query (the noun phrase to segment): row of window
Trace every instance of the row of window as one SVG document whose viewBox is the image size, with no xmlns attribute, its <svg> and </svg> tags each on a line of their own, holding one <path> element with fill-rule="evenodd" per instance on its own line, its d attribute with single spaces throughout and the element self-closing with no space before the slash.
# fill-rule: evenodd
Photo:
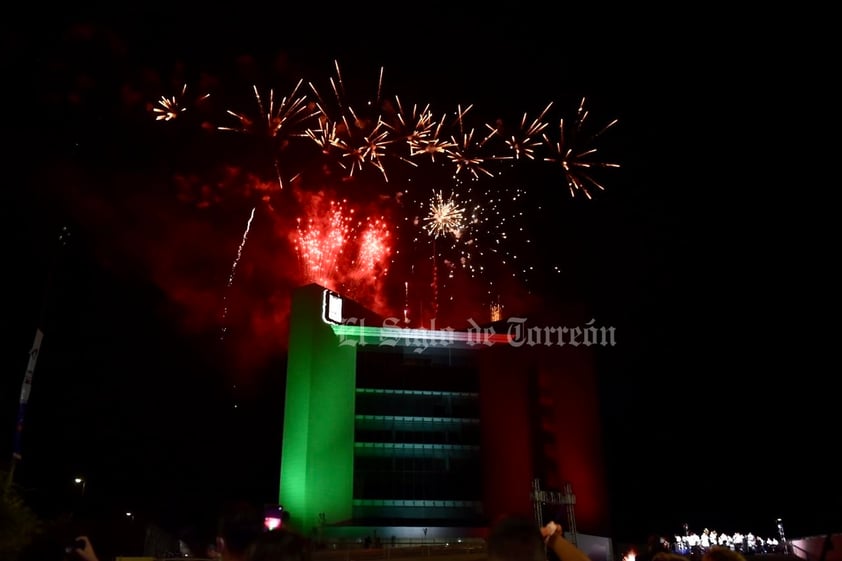
<svg viewBox="0 0 842 561">
<path fill-rule="evenodd" d="M 478 457 L 444 457 L 424 456 L 420 457 L 406 456 L 355 456 L 354 467 L 355 476 L 366 473 L 382 472 L 433 473 L 443 476 L 450 476 L 450 474 L 469 473 L 480 473 L 480 462 Z"/>
<path fill-rule="evenodd" d="M 480 435 L 479 428 L 475 426 L 456 430 L 440 431 L 381 430 L 369 429 L 356 429 L 355 436 L 355 442 L 393 442 L 408 443 L 443 444 L 480 445 Z"/>
<path fill-rule="evenodd" d="M 440 395 L 406 395 L 394 394 L 386 395 L 370 393 L 357 393 L 355 407 L 357 415 L 387 415 L 425 417 L 479 418 L 479 400 L 475 397 Z"/>
</svg>

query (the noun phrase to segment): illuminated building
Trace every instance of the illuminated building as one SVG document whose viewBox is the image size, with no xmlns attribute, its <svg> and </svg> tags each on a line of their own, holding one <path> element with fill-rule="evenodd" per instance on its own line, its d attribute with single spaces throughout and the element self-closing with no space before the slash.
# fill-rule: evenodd
<svg viewBox="0 0 842 561">
<path fill-rule="evenodd" d="M 414 330 L 399 327 L 399 321 L 378 317 L 351 301 L 312 283 L 295 291 L 291 311 L 279 500 L 295 525 L 308 532 L 315 527 L 372 527 L 440 529 L 450 527 L 484 529 L 501 515 L 533 513 L 532 481 L 538 477 L 545 489 L 560 489 L 569 481 L 576 496 L 575 514 L 580 532 L 605 533 L 608 518 L 602 460 L 596 383 L 590 359 L 596 337 L 613 337 L 613 331 L 577 328 L 547 329 L 547 325 L 536 326 L 526 338 L 527 323 L 509 319 L 460 331 L 441 329 Z"/>
</svg>

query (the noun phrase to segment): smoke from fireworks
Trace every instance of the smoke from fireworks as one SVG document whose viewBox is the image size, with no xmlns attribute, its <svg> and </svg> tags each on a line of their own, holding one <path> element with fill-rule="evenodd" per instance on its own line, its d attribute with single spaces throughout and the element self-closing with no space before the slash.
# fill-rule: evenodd
<svg viewBox="0 0 842 561">
<path fill-rule="evenodd" d="M 359 248 L 357 257 L 353 263 L 353 270 L 359 271 L 364 275 L 369 275 L 372 280 L 379 274 L 385 275 L 388 271 L 387 263 L 391 252 L 390 242 L 391 234 L 389 225 L 382 217 L 373 219 L 368 218 L 362 227 L 358 239 Z"/>
<path fill-rule="evenodd" d="M 299 219 L 297 230 L 296 251 L 305 281 L 317 283 L 328 288 L 338 289 L 334 282 L 337 271 L 337 262 L 345 249 L 351 227 L 350 223 L 352 219 L 346 212 L 341 202 L 329 201 L 329 208 L 323 213 L 310 217 L 303 221 Z"/>
<path fill-rule="evenodd" d="M 358 216 L 365 211 L 352 207 L 348 200 L 335 200 L 323 192 L 310 196 L 301 195 L 305 209 L 305 216 L 296 218 L 296 229 L 291 239 L 298 260 L 302 283 L 316 283 L 352 297 L 360 297 L 362 302 L 379 308 L 381 303 L 375 303 L 379 295 L 379 285 L 388 272 L 388 264 L 391 258 L 391 227 L 385 216 Z"/>
<path fill-rule="evenodd" d="M 311 81 L 309 93 L 303 93 L 300 78 L 289 95 L 277 101 L 271 88 L 265 100 L 256 85 L 251 85 L 257 116 L 228 109 L 224 115 L 236 118 L 236 126 L 218 125 L 216 130 L 237 132 L 260 140 L 270 148 L 278 191 L 286 192 L 285 207 L 270 207 L 290 230 L 277 234 L 289 240 L 302 282 L 314 282 L 361 300 L 381 294 L 387 274 L 403 284 L 400 304 L 406 322 L 411 316 L 425 319 L 413 302 L 426 299 L 438 316 L 440 295 L 452 303 L 459 288 L 482 295 L 484 309 L 501 311 L 500 293 L 506 277 L 526 283 L 534 272 L 531 223 L 540 219 L 541 194 L 531 195 L 537 189 L 515 186 L 504 178 L 503 168 L 535 166 L 546 163 L 559 167 L 571 196 L 582 194 L 591 199 L 593 189 L 604 189 L 595 169 L 620 167 L 597 159 L 593 142 L 618 121 L 614 120 L 590 137 L 585 130 L 589 121 L 583 98 L 573 122 L 557 116 L 558 128 L 549 126 L 556 105 L 550 101 L 534 118 L 525 113 L 510 126 L 501 119 L 484 121 L 472 104 L 456 106 L 455 112 L 438 115 L 428 103 L 405 103 L 398 95 L 383 97 L 384 71 L 381 67 L 372 95 L 361 99 L 348 90 L 337 61 L 334 76 L 329 79 L 331 97 L 324 97 Z M 159 100 L 157 120 L 174 120 L 184 111 L 179 101 L 183 95 Z M 282 162 L 279 158 L 295 139 L 315 149 L 309 157 L 291 157 Z M 448 196 L 440 188 L 430 201 L 428 188 L 409 187 L 413 184 L 451 185 Z M 242 185 L 252 190 L 268 181 L 249 179 Z M 220 190 L 222 183 L 210 183 L 206 189 Z M 396 185 L 392 196 L 382 187 Z M 362 173 L 373 169 L 374 181 Z M 460 276 L 474 283 L 469 289 Z M 335 174 L 342 176 L 339 184 L 333 183 Z M 325 187 L 338 195 L 324 195 Z M 422 294 L 425 285 L 431 293 Z"/>
<path fill-rule="evenodd" d="M 183 65 L 179 48 L 170 51 L 172 64 L 137 65 L 139 48 L 116 48 L 110 33 L 94 33 L 87 27 L 73 34 L 73 48 L 57 54 L 47 72 L 26 72 L 36 79 L 31 95 L 49 101 L 56 111 L 32 116 L 50 126 L 38 133 L 51 149 L 72 137 L 80 149 L 64 165 L 80 167 L 45 181 L 84 206 L 85 222 L 104 224 L 100 233 L 112 263 L 123 263 L 165 293 L 180 329 L 217 339 L 222 311 L 227 353 L 237 353 L 236 341 L 245 342 L 239 359 L 257 363 L 283 345 L 290 291 L 309 276 L 323 279 L 361 301 L 389 304 L 404 312 L 406 324 L 422 322 L 429 314 L 431 265 L 436 262 L 441 313 L 469 317 L 456 307 L 481 298 L 484 310 L 497 301 L 509 312 L 517 311 L 511 299 L 524 293 L 537 261 L 530 242 L 543 234 L 547 256 L 559 258 L 564 210 L 548 206 L 563 205 L 566 196 L 597 197 L 615 167 L 603 142 L 616 121 L 595 134 L 588 134 L 596 112 L 565 115 L 564 104 L 542 99 L 535 106 L 504 108 L 521 102 L 485 95 L 490 107 L 459 96 L 456 84 L 437 77 L 437 63 L 425 68 L 396 68 L 402 79 L 438 93 L 422 100 L 404 86 L 392 88 L 391 68 L 378 65 L 355 81 L 345 68 L 325 87 L 335 65 L 315 69 L 312 76 L 299 76 L 300 64 L 281 52 L 263 69 L 252 56 L 214 60 L 213 51 L 185 44 L 193 69 Z M 295 250 L 299 224 L 303 232 L 321 219 L 310 211 L 317 193 L 323 190 L 354 211 L 342 254 L 333 263 L 324 255 L 315 270 Z M 433 188 L 458 196 L 465 215 L 459 236 L 432 236 L 422 228 Z M 438 60 L 448 65 L 452 49 L 442 49 Z M 548 221 L 554 225 L 536 233 L 534 225 Z M 67 138 L 47 136 L 66 126 Z"/>
</svg>

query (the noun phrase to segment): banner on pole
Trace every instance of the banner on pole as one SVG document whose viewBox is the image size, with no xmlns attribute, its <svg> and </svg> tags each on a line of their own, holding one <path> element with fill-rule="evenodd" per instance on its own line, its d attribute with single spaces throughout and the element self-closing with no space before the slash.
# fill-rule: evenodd
<svg viewBox="0 0 842 561">
<path fill-rule="evenodd" d="M 40 351 L 41 343 L 43 339 L 43 332 L 39 329 L 37 329 L 32 349 L 29 354 L 29 360 L 22 385 L 20 399 L 20 403 L 27 403 L 31 389 L 31 385 L 38 355 Z"/>
<path fill-rule="evenodd" d="M 32 381 L 35 368 L 43 337 L 43 333 L 39 328 L 36 331 L 34 342 L 29 354 L 29 359 L 21 389 L 20 398 L 20 404 L 16 426 L 15 441 L 13 456 L 16 460 L 21 460 L 21 438 L 24 421 L 24 414 L 31 390 Z"/>
</svg>

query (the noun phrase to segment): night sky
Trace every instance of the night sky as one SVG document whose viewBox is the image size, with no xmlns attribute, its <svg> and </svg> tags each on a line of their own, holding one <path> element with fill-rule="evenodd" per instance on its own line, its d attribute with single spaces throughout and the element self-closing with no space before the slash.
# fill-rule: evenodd
<svg viewBox="0 0 842 561">
<path fill-rule="evenodd" d="M 23 460 L 16 475 L 36 505 L 46 511 L 75 500 L 72 478 L 87 477 L 86 501 L 104 511 L 166 512 L 172 519 L 214 509 L 219 499 L 241 497 L 272 503 L 277 492 L 283 399 L 285 305 L 301 269 L 281 231 L 290 224 L 285 208 L 311 209 L 288 188 L 278 196 L 270 149 L 252 135 L 218 131 L 206 125 L 237 125 L 226 109 L 257 115 L 252 85 L 287 96 L 299 78 L 312 83 L 329 100 L 337 60 L 349 95 L 372 98 L 383 67 L 383 97 L 450 112 L 470 104 L 479 125 L 499 119 L 516 127 L 525 112 L 530 122 L 552 101 L 552 132 L 561 113 L 569 123 L 584 96 L 595 128 L 619 120 L 594 142 L 600 159 L 622 166 L 595 172 L 606 190 L 570 197 L 559 170 L 543 162 L 517 161 L 495 184 L 525 188 L 524 214 L 507 222 L 508 245 L 535 269 L 499 285 L 510 311 L 528 294 L 550 306 L 581 302 L 601 324 L 616 326 L 618 345 L 596 353 L 615 536 L 631 540 L 652 531 L 678 532 L 682 524 L 771 535 L 776 517 L 783 517 L 790 537 L 840 529 L 841 487 L 831 479 L 838 420 L 833 419 L 834 391 L 805 323 L 818 299 L 792 225 L 801 203 L 781 194 L 783 179 L 757 160 L 752 128 L 739 117 L 764 101 L 748 87 L 771 64 L 755 53 L 728 49 L 737 24 L 655 24 L 651 14 L 620 14 L 556 19 L 537 9 L 518 14 L 426 13 L 421 5 L 404 18 L 363 12 L 333 17 L 303 13 L 139 14 L 135 17 L 5 22 L 3 26 L 4 128 L 2 215 L 4 262 L 0 403 L 0 453 L 10 457 L 20 388 L 36 327 L 45 330 L 26 417 Z M 371 168 L 349 178 L 317 157 L 297 158 L 303 139 L 291 139 L 280 165 L 289 176 L 301 170 L 304 188 L 332 190 L 368 213 L 404 187 L 428 193 L 441 176 L 434 165 L 419 171 L 391 162 L 389 182 Z M 377 293 L 386 309 L 400 309 L 404 262 L 393 266 Z M 184 113 L 172 121 L 155 121 L 157 100 L 179 95 L 185 83 Z M 255 217 L 232 280 L 232 267 L 251 208 Z M 440 292 L 477 289 L 452 282 Z M 477 311 L 466 308 L 452 311 L 454 319 Z M 374 295 L 364 283 L 355 286 L 360 295 Z"/>
</svg>

